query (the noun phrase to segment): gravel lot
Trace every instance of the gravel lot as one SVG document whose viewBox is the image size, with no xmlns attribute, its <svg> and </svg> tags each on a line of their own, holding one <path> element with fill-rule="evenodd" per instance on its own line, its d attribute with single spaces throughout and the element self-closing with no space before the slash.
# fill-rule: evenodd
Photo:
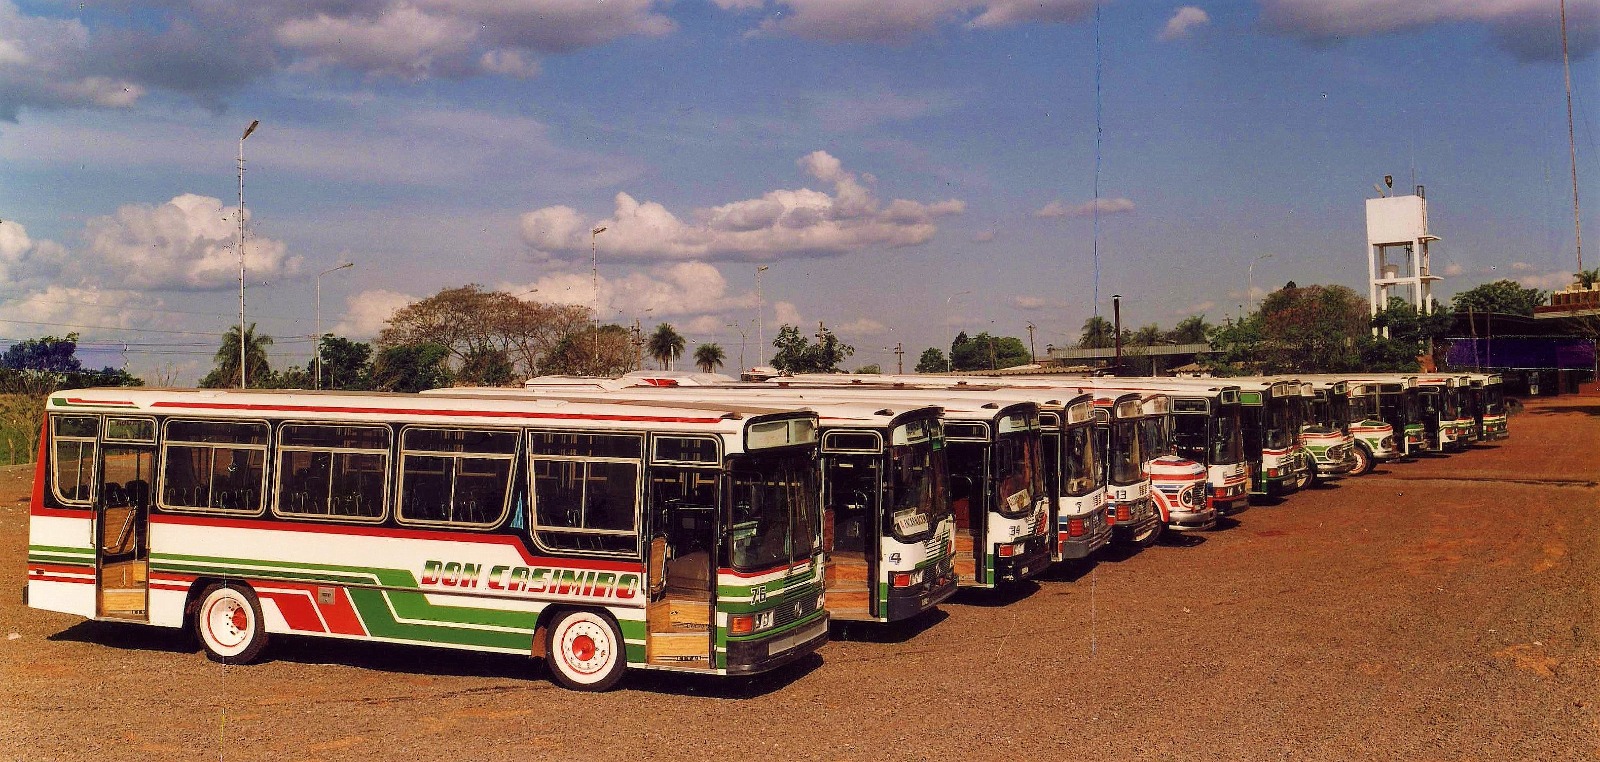
<svg viewBox="0 0 1600 762">
<path fill-rule="evenodd" d="M 1056 572 L 1009 595 L 961 595 L 928 618 L 897 629 L 842 632 L 812 660 L 755 680 L 698 680 L 636 672 L 616 692 L 594 695 L 565 692 L 543 679 L 541 665 L 526 659 L 279 637 L 262 664 L 240 667 L 214 665 L 178 632 L 99 623 L 22 607 L 30 468 L 0 469 L 0 758 L 36 760 L 531 759 L 553 758 L 968 759 L 1600 759 L 1600 586 L 1600 397 L 1568 397 L 1534 402 L 1511 421 L 1511 440 L 1452 456 L 1381 466 L 1377 473 L 1252 509 L 1218 531 Z"/>
</svg>

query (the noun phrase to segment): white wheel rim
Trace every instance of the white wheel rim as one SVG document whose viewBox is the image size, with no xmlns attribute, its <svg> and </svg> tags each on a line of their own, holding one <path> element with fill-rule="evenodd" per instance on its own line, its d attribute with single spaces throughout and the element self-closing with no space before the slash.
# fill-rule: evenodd
<svg viewBox="0 0 1600 762">
<path fill-rule="evenodd" d="M 211 650 L 222 656 L 235 656 L 244 651 L 249 645 L 254 636 L 255 620 L 253 611 L 241 597 L 231 591 L 222 591 L 208 598 L 201 612 L 202 634 Z"/>
<path fill-rule="evenodd" d="M 615 666 L 618 657 L 612 631 L 607 624 L 590 614 L 583 614 L 567 618 L 562 624 L 556 638 L 556 659 L 558 667 L 569 679 L 582 684 L 593 684 L 605 678 Z"/>
</svg>

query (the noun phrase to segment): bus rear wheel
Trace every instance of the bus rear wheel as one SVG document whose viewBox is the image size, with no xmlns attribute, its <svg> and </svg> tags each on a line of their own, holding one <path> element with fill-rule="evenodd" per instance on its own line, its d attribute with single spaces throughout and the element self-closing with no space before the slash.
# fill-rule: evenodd
<svg viewBox="0 0 1600 762">
<path fill-rule="evenodd" d="M 197 637 L 210 660 L 226 664 L 245 664 L 257 661 L 268 643 L 258 598 L 248 588 L 223 584 L 213 584 L 203 591 L 193 621 Z"/>
<path fill-rule="evenodd" d="M 625 648 L 621 633 L 609 617 L 590 611 L 572 611 L 559 614 L 548 630 L 545 653 L 551 677 L 557 684 L 572 690 L 604 692 L 614 687 L 622 678 L 626 668 Z"/>
</svg>

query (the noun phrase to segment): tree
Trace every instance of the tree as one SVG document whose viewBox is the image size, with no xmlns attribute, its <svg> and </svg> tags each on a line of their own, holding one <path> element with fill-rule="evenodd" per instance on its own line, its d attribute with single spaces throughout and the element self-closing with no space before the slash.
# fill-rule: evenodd
<svg viewBox="0 0 1600 762">
<path fill-rule="evenodd" d="M 1111 322 L 1100 316 L 1092 316 L 1083 323 L 1082 330 L 1078 346 L 1085 349 L 1105 348 L 1115 346 L 1115 328 Z"/>
<path fill-rule="evenodd" d="M 375 341 L 378 350 L 405 345 L 437 344 L 447 349 L 446 367 L 453 370 L 463 366 L 470 355 L 486 356 L 484 352 L 501 352 L 513 365 L 515 374 L 538 375 L 541 364 L 562 340 L 585 327 L 590 317 L 588 308 L 570 305 L 553 305 L 523 300 L 510 293 L 484 290 L 475 283 L 457 288 L 444 289 L 432 296 L 406 306 L 390 317 Z"/>
<path fill-rule="evenodd" d="M 1194 344 L 1207 342 L 1209 336 L 1214 329 L 1212 325 L 1207 323 L 1203 315 L 1195 315 L 1183 319 L 1167 335 L 1167 339 L 1175 344 Z"/>
<path fill-rule="evenodd" d="M 1387 336 L 1370 334 L 1361 338 L 1358 344 L 1363 369 L 1379 372 L 1410 372 L 1419 370 L 1418 358 L 1426 353 L 1431 342 L 1435 350 L 1436 358 L 1441 355 L 1444 346 L 1441 340 L 1446 336 L 1454 322 L 1452 314 L 1435 303 L 1431 314 L 1422 314 L 1406 300 L 1398 297 L 1391 297 L 1387 306 L 1372 319 L 1372 326 L 1389 331 Z"/>
<path fill-rule="evenodd" d="M 843 343 L 829 330 L 819 326 L 818 342 L 814 344 L 801 334 L 797 326 L 783 325 L 772 345 L 778 350 L 772 359 L 772 366 L 778 370 L 791 373 L 825 373 L 838 371 L 837 366 L 855 351 L 853 347 Z"/>
<path fill-rule="evenodd" d="M 1304 372 L 1338 372 L 1360 369 L 1357 342 L 1370 332 L 1370 320 L 1366 300 L 1348 287 L 1313 285 L 1305 287 L 1286 287 L 1267 295 L 1257 313 L 1261 342 L 1257 349 L 1258 359 L 1267 373 Z"/>
<path fill-rule="evenodd" d="M 1511 280 L 1501 280 L 1481 285 L 1454 295 L 1452 302 L 1453 310 L 1458 313 L 1475 312 L 1490 312 L 1528 316 L 1533 316 L 1534 307 L 1543 305 L 1548 299 L 1548 292 L 1532 288 L 1525 288 Z"/>
<path fill-rule="evenodd" d="M 456 381 L 481 386 L 509 386 L 517 377 L 514 366 L 507 351 L 494 349 L 477 349 L 468 354 L 456 376 Z"/>
<path fill-rule="evenodd" d="M 214 356 L 214 368 L 200 381 L 200 386 L 206 388 L 238 388 L 240 379 L 240 339 L 238 326 L 231 326 L 224 335 L 219 349 Z M 274 343 L 272 337 L 256 333 L 256 324 L 251 323 L 244 330 L 244 351 L 247 386 L 257 388 L 267 386 L 273 377 L 268 358 L 266 348 Z"/>
<path fill-rule="evenodd" d="M 711 373 L 723 366 L 726 358 L 726 353 L 720 345 L 713 343 L 699 345 L 694 354 L 694 361 L 703 373 Z"/>
<path fill-rule="evenodd" d="M 563 338 L 544 360 L 544 373 L 602 377 L 615 377 L 636 368 L 636 355 L 631 332 L 621 325 L 607 324 L 597 328 L 586 327 Z"/>
<path fill-rule="evenodd" d="M 1021 339 L 1014 337 L 996 337 L 984 332 L 956 346 L 952 351 L 951 362 L 955 370 L 994 370 L 1026 364 L 1031 361 L 1031 356 Z"/>
<path fill-rule="evenodd" d="M 660 323 L 647 342 L 646 351 L 658 364 L 661 369 L 671 369 L 674 361 L 684 351 L 686 341 L 669 323 Z"/>
<path fill-rule="evenodd" d="M 81 362 L 75 355 L 79 333 L 70 333 L 64 338 L 51 336 L 21 341 L 8 348 L 0 359 L 0 366 L 14 370 L 26 370 L 59 373 L 69 373 L 81 370 Z"/>
<path fill-rule="evenodd" d="M 372 379 L 374 388 L 381 391 L 416 392 L 450 385 L 450 375 L 447 362 L 451 350 L 441 344 L 427 343 L 425 344 L 393 346 L 380 350 L 373 364 Z"/>
<path fill-rule="evenodd" d="M 319 356 L 322 365 L 321 384 L 323 389 L 341 389 L 356 390 L 370 388 L 372 348 L 370 344 L 358 342 L 329 334 L 322 337 Z"/>
<path fill-rule="evenodd" d="M 869 364 L 857 368 L 854 372 L 858 374 L 881 375 L 883 372 L 881 366 L 877 364 Z"/>
<path fill-rule="evenodd" d="M 1157 324 L 1152 323 L 1142 327 L 1130 335 L 1125 343 L 1134 346 L 1147 347 L 1156 345 L 1165 340 L 1166 335 Z"/>
<path fill-rule="evenodd" d="M 1575 274 L 1577 284 L 1586 289 L 1594 287 L 1597 282 L 1600 282 L 1600 268 L 1583 270 Z"/>
<path fill-rule="evenodd" d="M 936 373 L 949 371 L 950 367 L 943 352 L 937 348 L 927 348 L 922 353 L 915 368 L 916 373 Z"/>
</svg>

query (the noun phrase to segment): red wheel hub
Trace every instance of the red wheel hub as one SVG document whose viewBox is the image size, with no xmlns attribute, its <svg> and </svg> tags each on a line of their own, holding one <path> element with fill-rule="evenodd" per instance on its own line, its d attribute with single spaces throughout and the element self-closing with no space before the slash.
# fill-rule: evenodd
<svg viewBox="0 0 1600 762">
<path fill-rule="evenodd" d="M 230 617 L 231 623 L 235 629 L 241 631 L 245 630 L 248 624 L 248 619 L 246 614 L 242 608 L 237 608 L 232 613 Z"/>
<path fill-rule="evenodd" d="M 573 654 L 579 661 L 588 661 L 594 657 L 596 650 L 595 642 L 589 635 L 579 635 L 572 641 L 571 648 Z"/>
</svg>

